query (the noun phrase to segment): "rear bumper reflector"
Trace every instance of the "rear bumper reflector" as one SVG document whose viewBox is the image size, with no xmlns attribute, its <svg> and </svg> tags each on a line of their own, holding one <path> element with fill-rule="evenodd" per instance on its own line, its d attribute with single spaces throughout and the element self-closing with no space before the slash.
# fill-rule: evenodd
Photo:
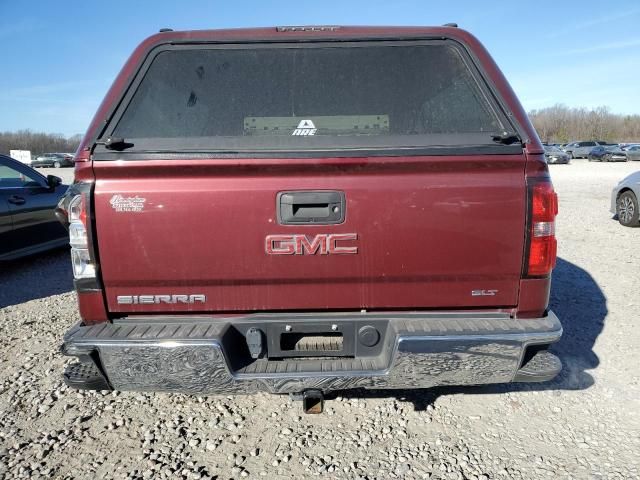
<svg viewBox="0 0 640 480">
<path fill-rule="evenodd" d="M 214 320 L 201 317 L 188 319 L 151 317 L 125 320 L 118 323 L 74 327 L 66 334 L 62 349 L 65 354 L 93 362 L 111 387 L 118 390 L 178 392 L 196 394 L 252 393 L 263 391 L 274 393 L 294 393 L 311 389 L 323 392 L 353 388 L 423 388 L 441 385 L 467 385 L 548 380 L 558 373 L 561 365 L 557 357 L 545 350 L 545 346 L 559 340 L 562 334 L 560 322 L 551 311 L 543 318 L 520 320 L 498 315 L 469 314 L 437 315 L 421 313 L 377 314 L 273 314 Z M 353 330 L 354 354 L 342 357 L 276 358 L 253 358 L 245 346 L 245 332 L 252 327 L 266 332 L 276 330 L 283 324 L 295 331 L 297 325 L 308 325 L 315 321 L 330 324 L 345 334 L 345 342 Z M 371 346 L 372 335 L 360 335 L 371 324 L 380 334 L 379 345 Z M 541 358 L 526 358 L 525 353 L 533 345 Z M 76 387 L 81 376 L 75 375 L 70 385 Z M 537 366 L 543 369 L 537 375 Z"/>
</svg>

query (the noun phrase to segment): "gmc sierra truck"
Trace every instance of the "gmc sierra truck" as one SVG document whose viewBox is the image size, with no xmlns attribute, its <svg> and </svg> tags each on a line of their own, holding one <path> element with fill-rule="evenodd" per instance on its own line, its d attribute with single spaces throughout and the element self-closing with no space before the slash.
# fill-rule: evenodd
<svg viewBox="0 0 640 480">
<path fill-rule="evenodd" d="M 324 392 L 356 388 L 393 389 L 551 380 L 561 369 L 561 361 L 547 348 L 562 336 L 561 324 L 548 306 L 551 273 L 556 261 L 555 219 L 558 205 L 541 144 L 524 111 L 496 64 L 475 37 L 454 25 L 439 27 L 291 27 L 175 32 L 167 29 L 145 40 L 132 54 L 101 104 L 76 154 L 75 181 L 57 210 L 68 229 L 81 322 L 65 335 L 62 352 L 78 359 L 63 372 L 68 385 L 79 388 L 217 394 L 266 392 L 300 394 L 308 411 L 320 411 Z"/>
</svg>

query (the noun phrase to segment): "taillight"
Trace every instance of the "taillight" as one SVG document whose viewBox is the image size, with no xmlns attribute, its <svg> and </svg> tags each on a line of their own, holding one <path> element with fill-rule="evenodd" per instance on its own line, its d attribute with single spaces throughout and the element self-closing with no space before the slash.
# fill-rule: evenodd
<svg viewBox="0 0 640 480">
<path fill-rule="evenodd" d="M 89 249 L 87 217 L 87 200 L 84 192 L 72 197 L 68 208 L 69 232 L 73 273 L 75 279 L 90 278 L 95 278 L 96 272 L 95 266 L 92 261 Z"/>
<path fill-rule="evenodd" d="M 68 227 L 71 250 L 72 270 L 75 279 L 87 279 L 96 277 L 96 264 L 91 242 L 90 229 L 89 201 L 91 188 L 90 184 L 78 183 L 71 186 L 65 196 L 60 202 L 56 210 L 56 216 Z"/>
<path fill-rule="evenodd" d="M 529 187 L 529 214 L 528 251 L 526 267 L 526 275 L 530 277 L 541 277 L 549 275 L 556 264 L 557 246 L 555 235 L 555 218 L 558 212 L 558 203 L 557 196 L 550 181 L 546 180 L 534 180 Z"/>
</svg>

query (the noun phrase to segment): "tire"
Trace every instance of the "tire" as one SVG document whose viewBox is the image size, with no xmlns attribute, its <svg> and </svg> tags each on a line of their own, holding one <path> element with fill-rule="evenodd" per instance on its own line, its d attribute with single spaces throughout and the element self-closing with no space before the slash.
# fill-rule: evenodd
<svg viewBox="0 0 640 480">
<path fill-rule="evenodd" d="M 574 159 L 575 158 L 572 151 L 568 151 L 570 152 L 567 152 L 570 158 L 570 159 Z"/>
<path fill-rule="evenodd" d="M 54 161 L 53 167 L 56 168 L 61 168 L 61 163 L 57 161 L 55 163 Z"/>
<path fill-rule="evenodd" d="M 632 191 L 628 190 L 622 193 L 618 198 L 616 202 L 616 213 L 620 224 L 627 227 L 636 227 L 640 226 L 640 207 L 638 203 L 638 200 Z"/>
</svg>

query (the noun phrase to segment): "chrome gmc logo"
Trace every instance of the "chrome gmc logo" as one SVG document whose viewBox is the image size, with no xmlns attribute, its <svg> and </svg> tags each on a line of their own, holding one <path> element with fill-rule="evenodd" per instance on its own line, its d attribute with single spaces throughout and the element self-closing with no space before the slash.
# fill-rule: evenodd
<svg viewBox="0 0 640 480">
<path fill-rule="evenodd" d="M 267 235 L 266 240 L 265 249 L 267 254 L 272 255 L 313 255 L 318 254 L 322 255 L 335 254 L 357 254 L 358 250 L 357 246 L 346 244 L 345 243 L 357 240 L 357 234 L 353 233 L 345 234 L 318 234 L 311 238 L 302 234 L 278 235 Z"/>
</svg>

